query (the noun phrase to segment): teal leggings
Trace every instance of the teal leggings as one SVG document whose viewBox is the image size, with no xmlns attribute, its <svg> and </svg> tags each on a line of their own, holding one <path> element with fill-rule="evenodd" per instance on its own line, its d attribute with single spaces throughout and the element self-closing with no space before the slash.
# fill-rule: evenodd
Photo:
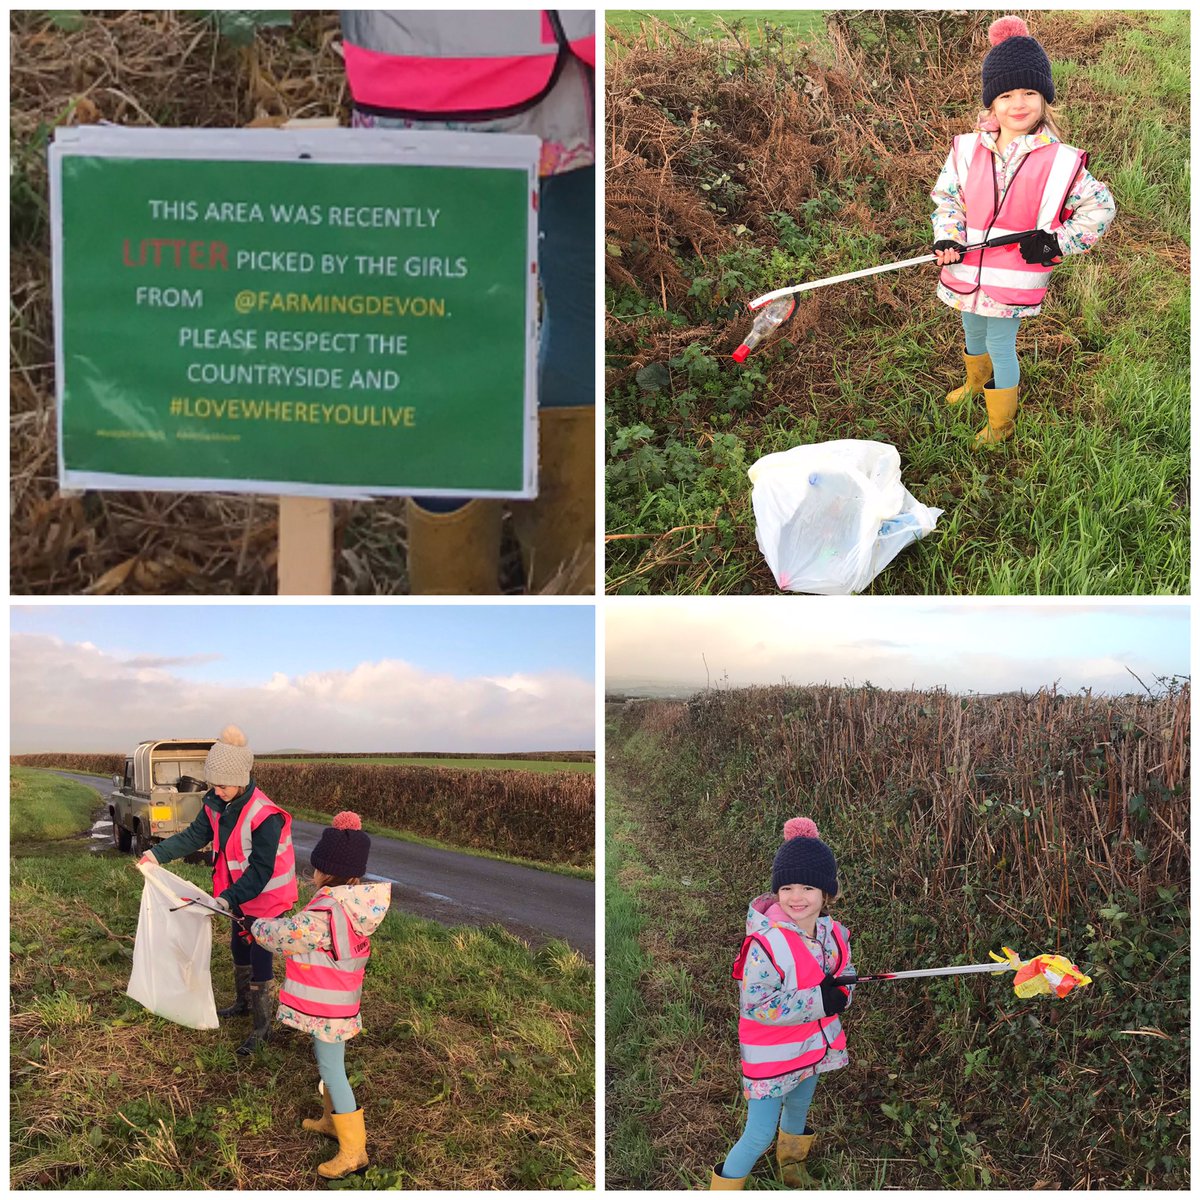
<svg viewBox="0 0 1200 1200">
<path fill-rule="evenodd" d="M 324 1042 L 314 1036 L 313 1041 L 315 1057 L 325 1089 L 331 1100 L 333 1112 L 339 1114 L 351 1113 L 357 1111 L 357 1105 L 345 1071 L 345 1042 Z"/>
<path fill-rule="evenodd" d="M 779 1128 L 789 1134 L 804 1134 L 806 1127 L 806 1116 L 819 1076 L 815 1074 L 802 1081 L 782 1098 L 767 1098 L 749 1101 L 746 1127 L 741 1137 L 727 1157 L 719 1172 L 724 1178 L 737 1179 L 748 1176 L 758 1158 L 769 1148 Z"/>
<path fill-rule="evenodd" d="M 1020 376 L 1019 364 L 1016 353 L 1016 338 L 1021 318 L 984 317 L 963 310 L 961 315 L 966 341 L 966 352 L 971 355 L 989 354 L 993 368 L 994 388 L 1005 389 L 1017 386 Z"/>
</svg>

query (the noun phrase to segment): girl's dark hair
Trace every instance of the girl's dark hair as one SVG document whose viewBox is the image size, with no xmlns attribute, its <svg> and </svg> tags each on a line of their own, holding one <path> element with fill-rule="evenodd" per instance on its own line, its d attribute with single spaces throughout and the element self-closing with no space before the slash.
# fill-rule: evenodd
<svg viewBox="0 0 1200 1200">
<path fill-rule="evenodd" d="M 349 878 L 337 877 L 328 877 L 322 885 L 324 887 L 348 886 L 350 882 Z"/>
</svg>

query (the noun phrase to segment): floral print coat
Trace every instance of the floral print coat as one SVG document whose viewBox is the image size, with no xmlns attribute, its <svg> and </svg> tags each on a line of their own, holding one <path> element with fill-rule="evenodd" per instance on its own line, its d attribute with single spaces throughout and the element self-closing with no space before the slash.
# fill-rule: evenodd
<svg viewBox="0 0 1200 1200">
<path fill-rule="evenodd" d="M 252 934 L 259 945 L 273 953 L 292 955 L 318 950 L 332 951 L 329 916 L 324 913 L 301 910 L 293 915 L 269 919 L 261 918 L 253 921 Z M 370 937 L 382 922 L 390 905 L 390 883 L 383 882 L 320 888 L 314 897 L 328 894 L 342 905 L 355 932 Z M 298 1012 L 282 1002 L 277 1017 L 282 1023 L 311 1034 L 320 1041 L 337 1042 L 349 1040 L 362 1030 L 361 1014 L 346 1018 L 319 1017 Z"/>
<path fill-rule="evenodd" d="M 1084 168 L 1078 175 L 1065 200 L 1072 216 L 1054 233 L 1064 256 L 1090 251 L 1110 227 L 1117 211 L 1109 190 Z M 966 245 L 966 215 L 962 193 L 966 180 L 958 180 L 952 149 L 931 194 L 936 207 L 932 218 L 934 242 L 952 240 Z M 998 123 L 996 129 L 980 126 L 982 148 L 991 153 L 997 188 L 1002 197 L 1020 162 L 1031 150 L 1061 140 L 1047 130 L 1015 138 L 1002 152 L 997 149 Z M 937 297 L 950 307 L 986 317 L 1019 318 L 1038 315 L 1041 305 L 1025 306 L 1000 304 L 980 290 L 969 296 L 958 295 L 938 282 Z"/>
<path fill-rule="evenodd" d="M 747 953 L 740 983 L 740 1015 L 757 1021 L 790 1024 L 802 1024 L 826 1016 L 819 987 L 784 991 L 783 981 L 769 957 L 755 943 Z M 855 974 L 852 961 L 838 963 L 838 951 L 833 935 L 834 920 L 826 915 L 818 918 L 814 939 L 810 939 L 786 916 L 771 893 L 752 900 L 747 913 L 746 935 L 765 932 L 773 924 L 787 927 L 801 934 L 807 947 L 827 973 Z M 743 1076 L 743 1093 L 746 1099 L 778 1098 L 784 1096 L 809 1077 L 848 1066 L 848 1051 L 831 1049 L 818 1063 L 773 1079 L 753 1080 Z M 843 926 L 838 927 L 849 948 L 849 935 Z M 847 1009 L 854 998 L 852 986 Z"/>
</svg>

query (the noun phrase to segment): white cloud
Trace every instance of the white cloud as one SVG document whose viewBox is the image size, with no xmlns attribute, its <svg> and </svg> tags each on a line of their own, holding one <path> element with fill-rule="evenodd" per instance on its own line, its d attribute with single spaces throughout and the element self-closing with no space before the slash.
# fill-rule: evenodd
<svg viewBox="0 0 1200 1200">
<path fill-rule="evenodd" d="M 39 634 L 14 634 L 10 644 L 11 740 L 13 753 L 47 750 L 120 751 L 147 737 L 213 736 L 231 720 L 243 728 L 257 751 L 285 748 L 352 751 L 405 750 L 481 751 L 594 748 L 594 693 L 592 682 L 564 672 L 502 678 L 463 678 L 427 672 L 394 658 L 362 663 L 352 669 L 293 676 L 277 673 L 260 685 L 228 685 L 190 680 L 105 653 L 94 646 Z"/>
</svg>

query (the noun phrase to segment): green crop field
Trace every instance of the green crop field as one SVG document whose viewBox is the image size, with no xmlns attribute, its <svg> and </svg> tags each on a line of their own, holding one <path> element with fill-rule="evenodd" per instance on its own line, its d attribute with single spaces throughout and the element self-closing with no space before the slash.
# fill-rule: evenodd
<svg viewBox="0 0 1200 1200">
<path fill-rule="evenodd" d="M 824 27 L 825 15 L 822 11 L 798 10 L 608 10 L 604 14 L 605 25 L 610 34 L 652 36 L 656 28 L 664 27 L 684 36 L 738 36 L 753 43 L 760 43 L 765 40 L 767 26 L 783 31 L 789 36 L 807 40 L 819 39 Z"/>
<path fill-rule="evenodd" d="M 779 590 L 757 546 L 748 469 L 761 456 L 799 445 L 851 438 L 889 443 L 900 453 L 904 484 L 921 503 L 945 510 L 935 531 L 902 553 L 869 587 L 874 594 L 1181 594 L 1190 580 L 1190 28 L 1186 11 L 1045 12 L 1030 18 L 1053 63 L 1065 140 L 1089 152 L 1089 170 L 1112 190 L 1118 217 L 1097 247 L 1057 268 L 1041 314 L 1022 322 L 1017 346 L 1022 376 L 1015 438 L 987 452 L 972 447 L 985 418 L 982 400 L 949 407 L 944 395 L 963 381 L 960 316 L 937 299 L 934 270 L 922 266 L 805 293 L 790 324 L 739 368 L 729 356 L 750 328 L 744 302 L 769 290 L 929 253 L 932 188 L 955 133 L 973 127 L 989 16 L 976 11 L 892 12 L 830 15 L 817 51 L 778 30 L 757 41 L 676 34 L 664 25 L 622 37 L 607 74 L 609 165 L 606 177 L 606 588 L 616 594 L 765 594 Z"/>
<path fill-rule="evenodd" d="M 322 1111 L 310 1038 L 276 1025 L 271 1042 L 248 1062 L 233 1053 L 248 1028 L 243 1019 L 209 1032 L 186 1029 L 153 1016 L 126 996 L 142 884 L 130 859 L 83 836 L 95 794 L 66 780 L 46 781 L 68 804 L 78 804 L 76 823 L 36 830 L 26 812 L 41 801 L 20 772 L 13 772 L 13 826 L 25 839 L 14 846 L 10 882 L 10 1187 L 19 1190 L 128 1191 L 313 1190 L 321 1186 L 314 1167 L 330 1155 L 333 1143 L 302 1130 L 299 1122 Z M 594 1177 L 594 971 L 588 961 L 560 941 L 535 950 L 500 928 L 443 927 L 392 908 L 373 940 L 363 999 L 364 1032 L 348 1044 L 346 1069 L 365 1114 L 371 1167 L 339 1186 L 361 1190 L 552 1190 L 590 1188 Z M 214 938 L 213 981 L 218 1007 L 231 999 L 229 945 Z M 174 863 L 171 870 L 205 886 L 207 870 Z"/>
</svg>

